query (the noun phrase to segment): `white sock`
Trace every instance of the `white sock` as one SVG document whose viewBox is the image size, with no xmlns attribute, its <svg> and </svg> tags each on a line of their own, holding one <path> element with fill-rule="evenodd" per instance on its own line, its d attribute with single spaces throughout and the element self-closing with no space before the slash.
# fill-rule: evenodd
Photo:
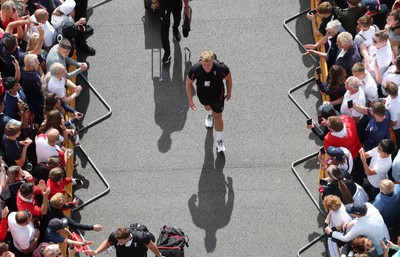
<svg viewBox="0 0 400 257">
<path fill-rule="evenodd" d="M 215 131 L 216 133 L 216 140 L 218 141 L 223 139 L 223 131 Z"/>
<path fill-rule="evenodd" d="M 208 115 L 212 115 L 212 110 L 208 111 L 206 111 L 207 116 Z"/>
</svg>

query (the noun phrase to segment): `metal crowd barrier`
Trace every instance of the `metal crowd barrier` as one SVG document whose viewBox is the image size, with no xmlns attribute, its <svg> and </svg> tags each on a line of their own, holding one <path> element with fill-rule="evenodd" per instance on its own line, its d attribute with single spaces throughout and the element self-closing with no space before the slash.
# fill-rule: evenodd
<svg viewBox="0 0 400 257">
<path fill-rule="evenodd" d="M 106 187 L 104 191 L 89 199 L 85 201 L 71 210 L 71 216 L 76 211 L 80 210 L 86 206 L 97 200 L 101 198 L 110 192 L 110 185 L 101 172 L 81 145 L 75 146 L 75 149 L 79 149 L 80 153 L 85 157 L 98 176 Z M 82 127 L 77 130 L 79 131 L 86 131 L 90 128 L 109 118 L 112 114 L 112 110 L 110 106 L 87 79 L 83 74 L 79 74 L 81 77 L 87 84 L 89 88 L 106 108 L 109 111 L 104 115 Z M 77 229 L 78 234 L 84 239 L 84 237 L 79 229 Z M 91 248 L 88 246 L 89 250 Z"/>
<path fill-rule="evenodd" d="M 318 200 L 314 198 L 307 186 L 302 179 L 297 171 L 295 167 L 317 156 L 318 152 L 311 154 L 293 162 L 291 166 L 291 170 L 296 177 L 298 181 L 301 185 L 312 202 L 321 215 L 326 216 L 325 211 L 320 208 L 319 203 L 319 198 Z M 303 114 L 307 119 L 311 118 L 310 116 L 294 98 L 291 94 L 302 88 L 306 85 L 310 83 L 315 79 L 313 77 L 299 84 L 288 91 L 288 96 L 295 105 Z M 283 25 L 286 30 L 297 43 L 306 51 L 302 43 L 297 37 L 289 28 L 287 25 L 290 22 L 307 13 L 310 9 L 302 11 L 297 14 L 290 17 L 284 21 Z M 298 257 L 312 246 L 318 242 L 326 236 L 323 232 L 322 234 L 312 240 L 302 248 L 298 250 L 297 255 Z M 308 55 L 315 63 L 319 65 L 318 61 L 313 55 Z M 320 130 L 317 125 L 316 129 Z"/>
</svg>

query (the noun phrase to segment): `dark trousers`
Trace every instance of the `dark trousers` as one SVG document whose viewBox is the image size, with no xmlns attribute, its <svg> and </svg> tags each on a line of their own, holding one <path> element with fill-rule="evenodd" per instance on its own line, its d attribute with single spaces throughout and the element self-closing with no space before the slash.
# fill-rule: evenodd
<svg viewBox="0 0 400 257">
<path fill-rule="evenodd" d="M 81 18 L 87 18 L 87 12 L 88 0 L 75 0 L 76 4 L 75 11 L 75 21 L 77 21 Z M 82 31 L 78 30 L 76 38 L 76 43 L 78 46 L 82 46 L 86 44 L 86 40 L 85 33 Z"/>
<path fill-rule="evenodd" d="M 75 15 L 75 21 L 78 21 L 81 17 L 87 18 L 87 12 L 88 0 L 76 0 Z"/>
<path fill-rule="evenodd" d="M 171 13 L 172 13 L 174 21 L 173 28 L 174 31 L 178 29 L 181 19 L 182 5 L 182 1 L 180 0 L 179 1 L 175 1 L 177 2 L 173 4 L 166 4 L 169 6 L 161 6 L 159 12 L 161 23 L 161 36 L 163 48 L 165 52 L 170 52 L 169 31 L 170 23 L 170 19 Z"/>
</svg>

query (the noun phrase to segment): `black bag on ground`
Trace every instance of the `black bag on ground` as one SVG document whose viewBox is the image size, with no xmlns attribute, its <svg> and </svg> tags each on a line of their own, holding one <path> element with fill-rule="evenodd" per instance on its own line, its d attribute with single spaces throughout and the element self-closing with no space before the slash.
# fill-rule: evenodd
<svg viewBox="0 0 400 257">
<path fill-rule="evenodd" d="M 184 246 L 189 247 L 188 243 L 189 239 L 181 229 L 177 227 L 168 227 L 165 225 L 161 230 L 159 237 L 157 241 L 157 246 L 162 255 L 166 257 L 184 257 Z"/>
<path fill-rule="evenodd" d="M 155 242 L 155 237 L 151 232 L 150 233 L 148 229 L 145 225 L 138 223 L 134 223 L 130 225 L 130 229 L 134 230 L 138 230 L 143 232 L 149 235 L 151 239 L 151 241 Z"/>
</svg>

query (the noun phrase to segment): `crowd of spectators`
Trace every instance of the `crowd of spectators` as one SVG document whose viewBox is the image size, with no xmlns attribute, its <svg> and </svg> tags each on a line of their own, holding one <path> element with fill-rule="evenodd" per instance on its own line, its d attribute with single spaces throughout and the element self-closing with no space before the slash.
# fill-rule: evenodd
<svg viewBox="0 0 400 257">
<path fill-rule="evenodd" d="M 95 54 L 94 49 L 87 45 L 86 39 L 94 30 L 86 24 L 86 5 L 83 11 L 77 9 L 75 0 L 1 0 L 0 27 L 0 135 L 2 139 L 0 146 L 0 255 L 9 257 L 16 256 L 55 257 L 60 255 L 60 249 L 57 243 L 66 243 L 71 246 L 82 246 L 92 244 L 92 241 L 77 240 L 67 228 L 74 229 L 101 231 L 103 227 L 99 224 L 91 225 L 81 224 L 63 214 L 80 203 L 76 198 L 67 203 L 69 196 L 64 189 L 66 185 L 82 186 L 82 181 L 66 176 L 66 161 L 72 162 L 73 146 L 80 144 L 76 126 L 83 114 L 73 108 L 74 99 L 81 93 L 82 87 L 74 83 L 76 75 L 88 69 L 87 64 L 74 61 L 72 57 L 75 49 L 86 54 Z M 74 256 L 74 249 L 69 249 L 70 256 Z M 70 67 L 76 67 L 72 72 Z"/>
<path fill-rule="evenodd" d="M 306 51 L 305 55 L 312 54 L 326 60 L 326 77 L 317 69 L 314 75 L 318 89 L 324 101 L 319 108 L 319 118 L 317 123 L 313 121 L 307 125 L 323 142 L 318 158 L 321 171 L 326 171 L 326 177 L 320 180 L 319 190 L 327 214 L 325 232 L 328 236 L 328 247 L 330 256 L 400 256 L 400 216 L 400 157 L 398 153 L 400 146 L 400 99 L 399 95 L 400 77 L 400 57 L 398 49 L 400 41 L 400 1 L 370 0 L 322 0 L 317 3 L 316 9 L 308 13 L 307 18 L 311 21 L 313 36 L 319 39 L 316 43 L 304 45 Z M 325 46 L 326 51 L 321 51 L 321 46 Z"/>
</svg>

